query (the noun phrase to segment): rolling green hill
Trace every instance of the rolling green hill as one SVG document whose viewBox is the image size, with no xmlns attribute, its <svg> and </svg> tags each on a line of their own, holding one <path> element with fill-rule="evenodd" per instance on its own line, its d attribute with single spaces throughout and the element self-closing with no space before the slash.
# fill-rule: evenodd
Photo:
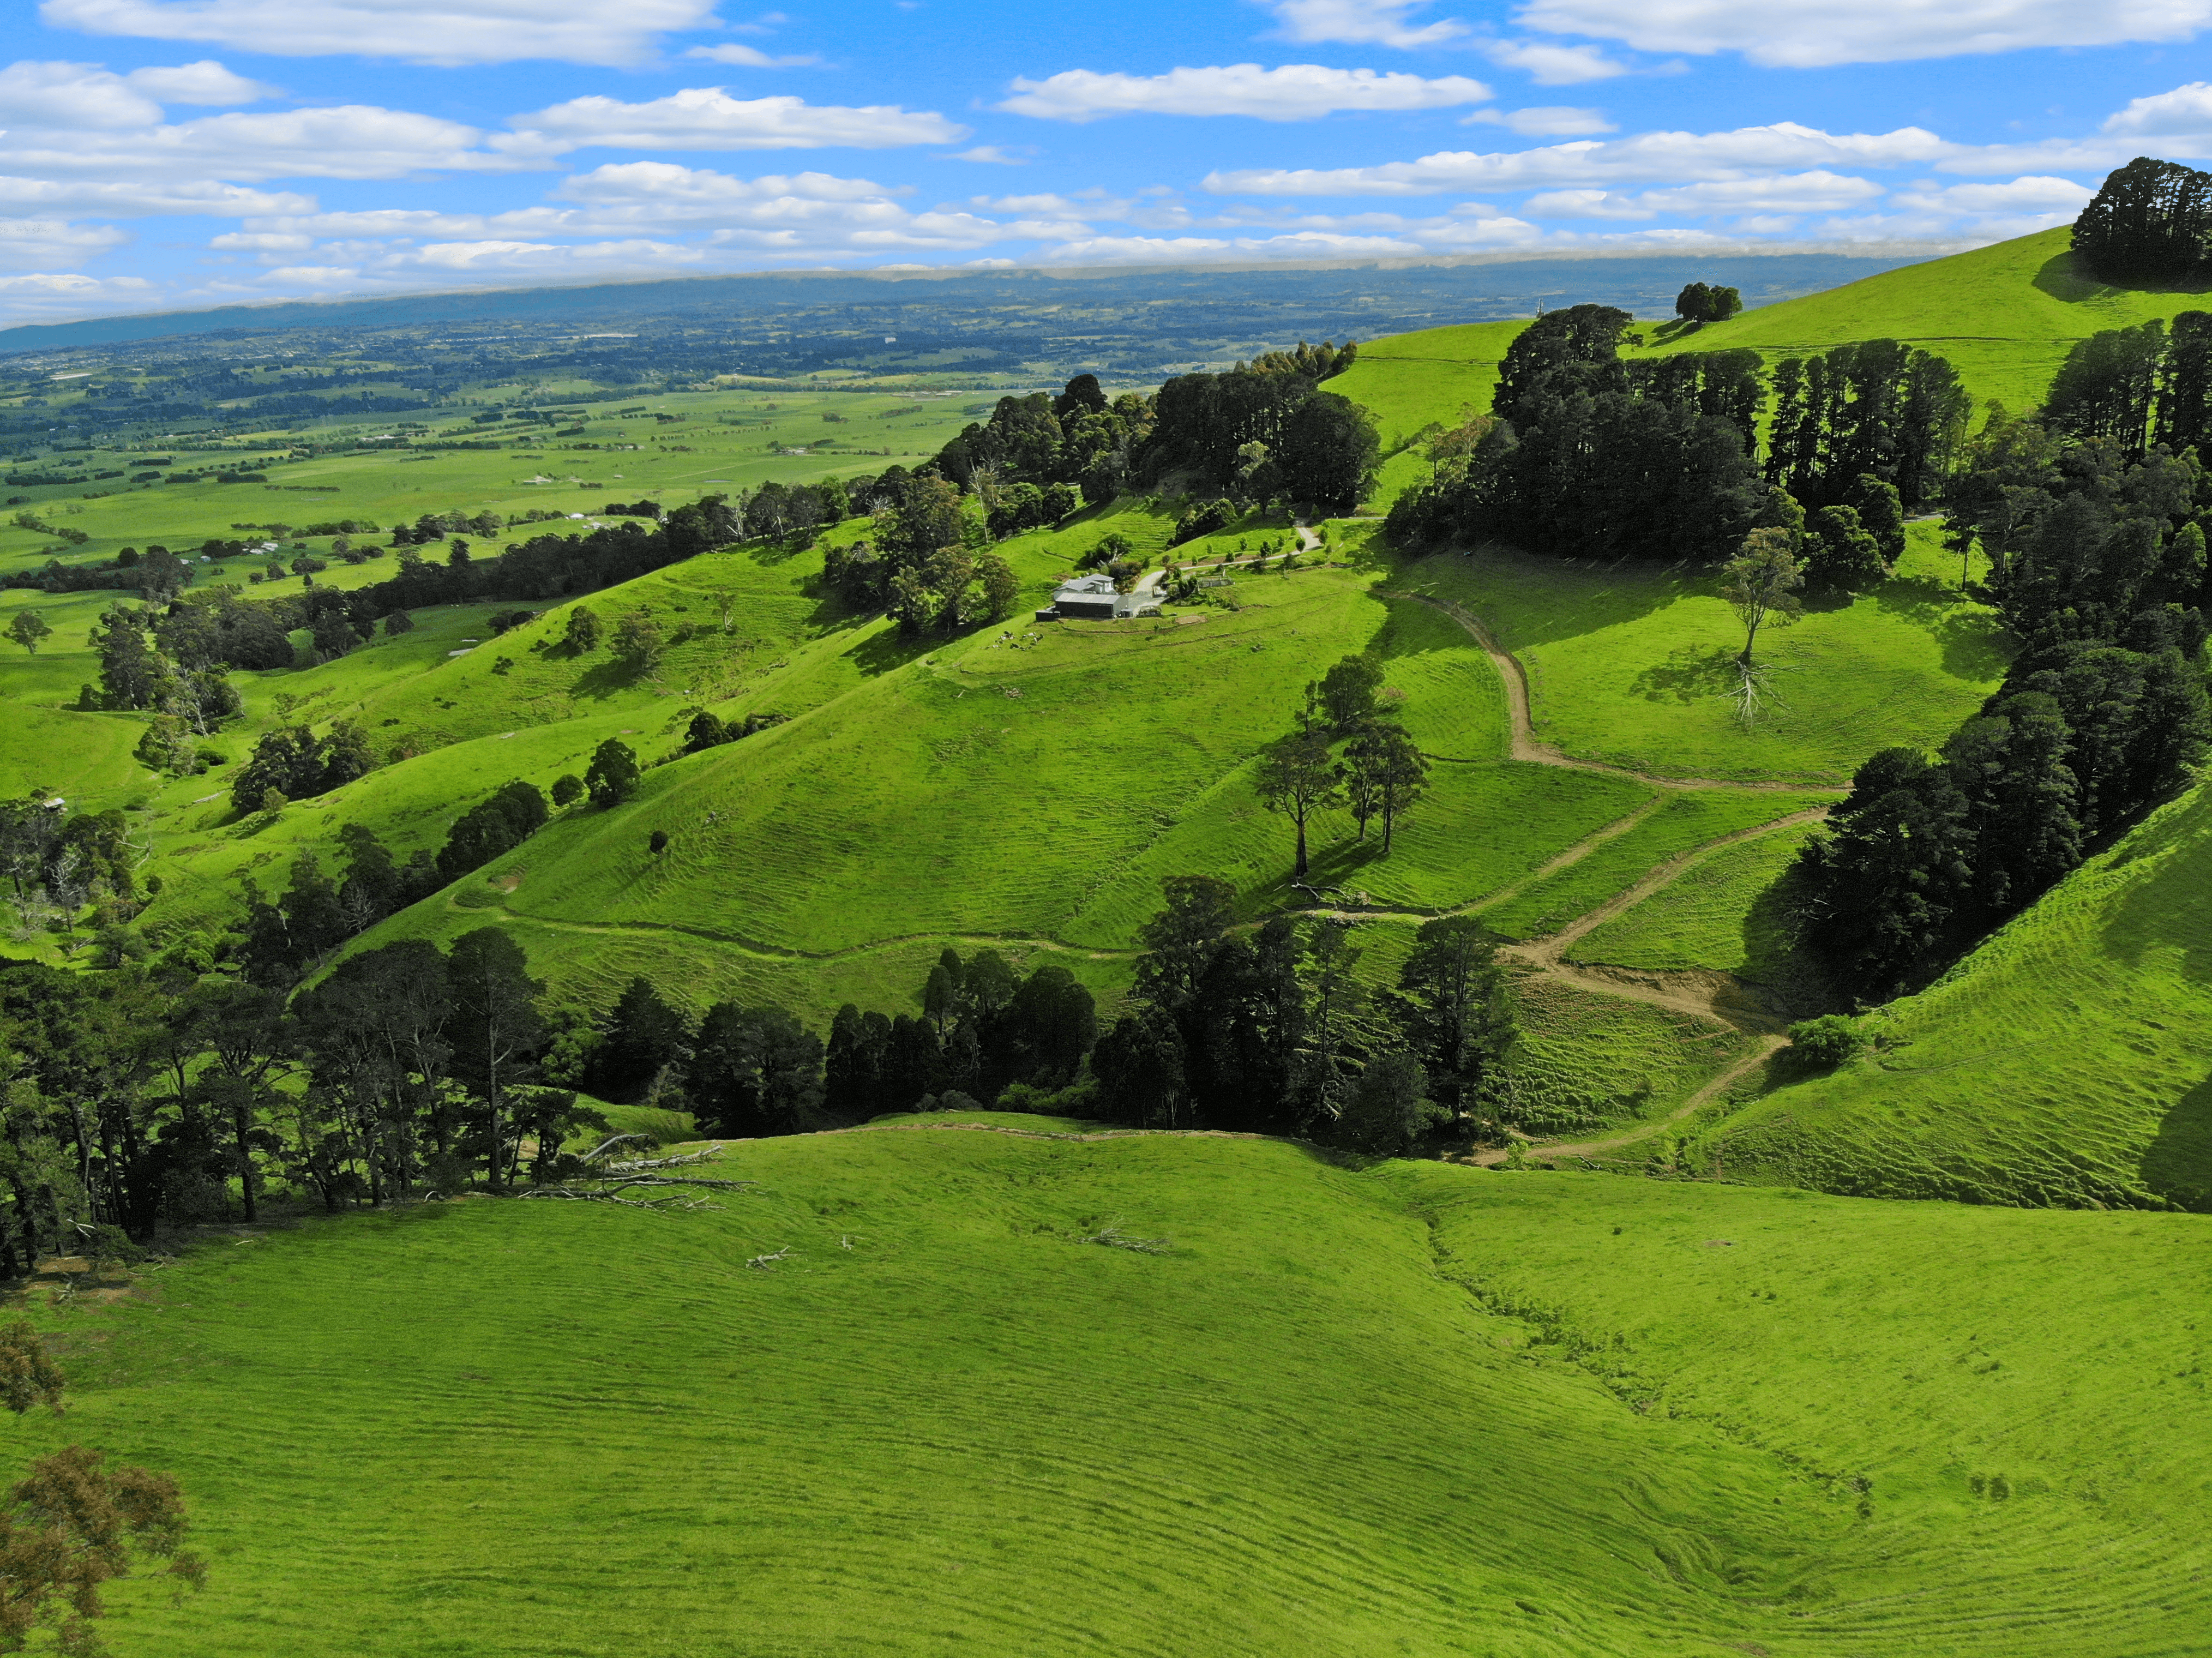
<svg viewBox="0 0 2212 1658">
<path fill-rule="evenodd" d="M 120 1658 L 261 1652 L 630 1655 L 1068 1652 L 1723 1658 L 1755 1650 L 1826 1658 L 1917 1650 L 2013 1658 L 2195 1651 L 2208 1606 L 2202 1341 L 2183 1314 L 2212 1237 L 2197 1217 L 2026 1214 L 1673 1185 L 1591 1175 L 1500 1175 L 1406 1163 L 1355 1172 L 1292 1144 L 1199 1135 L 1064 1139 L 1080 1125 L 1004 1117 L 1032 1136 L 919 1127 L 736 1144 L 726 1171 L 761 1184 L 690 1216 L 498 1200 L 435 1204 L 225 1239 L 146 1277 L 140 1298 L 42 1311 L 70 1369 L 72 1412 L 13 1428 L 20 1455 L 68 1435 L 177 1473 L 212 1567 L 205 1595 L 176 1606 L 150 1584 L 117 1588 L 108 1637 Z M 1164 1245 L 1156 1255 L 1083 1242 L 1107 1227 Z"/>
<path fill-rule="evenodd" d="M 2130 326 L 2210 305 L 2205 289 L 2120 289 L 2077 271 L 2070 250 L 2070 228 L 2060 227 L 1938 260 L 1889 271 L 1828 291 L 1750 310 L 1723 325 L 1706 326 L 1650 346 L 1654 353 L 1753 348 L 1769 359 L 1808 355 L 1852 342 L 1891 337 L 1949 359 L 1977 400 L 1996 399 L 2015 415 L 2039 406 L 2071 346 L 2100 331 Z"/>
<path fill-rule="evenodd" d="M 1817 1186 L 1828 1190 L 1997 1203 L 2212 1207 L 2212 788 L 2203 786 L 2160 811 L 2009 924 L 1932 988 L 1888 1005 L 1863 1022 L 1876 1050 L 1832 1075 L 1788 1083 L 1698 1138 L 1686 1156 L 1695 1168 L 1724 1165 L 1731 1179 Z"/>
</svg>

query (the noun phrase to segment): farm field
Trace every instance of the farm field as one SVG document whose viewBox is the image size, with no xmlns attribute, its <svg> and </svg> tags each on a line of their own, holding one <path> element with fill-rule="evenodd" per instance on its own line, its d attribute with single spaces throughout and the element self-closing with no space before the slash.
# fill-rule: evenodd
<svg viewBox="0 0 2212 1658">
<path fill-rule="evenodd" d="M 119 1653 L 647 1653 L 967 1649 L 1200 1653 L 1647 1655 L 1936 1649 L 2008 1657 L 2188 1650 L 2204 1613 L 2203 1541 L 2190 1502 L 2202 1461 L 2200 1345 L 2179 1314 L 2206 1224 L 2197 1217 L 2030 1214 L 1556 1174 L 1497 1174 L 1406 1163 L 1353 1170 L 1285 1142 L 1159 1134 L 1068 1140 L 1084 1124 L 986 1115 L 1030 1137 L 927 1126 L 733 1145 L 727 1171 L 760 1183 L 712 1211 L 673 1217 L 498 1200 L 438 1204 L 244 1235 L 144 1275 L 141 1297 L 40 1312 L 70 1373 L 70 1432 L 176 1471 L 192 1495 L 210 1583 L 182 1606 L 136 1582 L 115 1590 L 109 1638 Z M 1105 1224 L 1164 1244 L 1157 1255 L 1082 1243 Z M 25 1453 L 64 1430 L 36 1415 L 13 1431 Z M 2100 1296 L 2051 1294 L 2089 1270 Z"/>
</svg>

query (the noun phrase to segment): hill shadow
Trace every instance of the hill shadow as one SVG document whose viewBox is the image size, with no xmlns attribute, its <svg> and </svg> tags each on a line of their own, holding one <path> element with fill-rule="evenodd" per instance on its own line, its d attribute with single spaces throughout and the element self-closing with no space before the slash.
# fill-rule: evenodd
<svg viewBox="0 0 2212 1658">
<path fill-rule="evenodd" d="M 2080 266 L 2073 252 L 2068 251 L 2055 255 L 2040 266 L 2032 283 L 2039 291 L 2065 304 L 2090 302 L 2130 293 L 2199 295 L 2212 292 L 2212 280 L 2191 282 L 2124 284 L 2109 282 L 2096 277 Z"/>
<path fill-rule="evenodd" d="M 958 635 L 949 638 L 938 633 L 912 638 L 896 629 L 887 629 L 860 641 L 847 653 L 866 677 L 878 677 L 954 643 Z"/>
<path fill-rule="evenodd" d="M 1632 623 L 1687 597 L 1711 591 L 1680 565 L 1660 566 L 1624 558 L 1609 563 L 1548 558 L 1501 544 L 1486 544 L 1475 549 L 1433 553 L 1405 567 L 1398 587 L 1466 604 L 1507 638 L 1508 647 L 1517 651 Z M 1513 617 L 1509 627 L 1501 607 L 1492 599 L 1456 594 L 1434 577 L 1450 559 L 1491 562 L 1520 582 L 1545 591 L 1506 598 Z"/>
<path fill-rule="evenodd" d="M 2143 1155 L 2141 1172 L 2145 1184 L 2169 1199 L 2197 1212 L 2212 1212 L 2212 1075 L 2175 1101 Z"/>
</svg>

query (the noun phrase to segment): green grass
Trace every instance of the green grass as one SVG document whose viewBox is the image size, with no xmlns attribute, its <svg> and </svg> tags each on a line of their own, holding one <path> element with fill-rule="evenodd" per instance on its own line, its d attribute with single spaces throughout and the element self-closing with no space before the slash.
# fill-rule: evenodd
<svg viewBox="0 0 2212 1658">
<path fill-rule="evenodd" d="M 1716 1019 L 1698 1018 L 1550 980 L 1522 980 L 1515 992 L 1522 1042 L 1511 1065 L 1517 1081 L 1515 1103 L 1520 1125 L 1533 1133 L 1555 1133 L 1620 1127 L 1668 1113 L 1742 1053 L 1747 1039 L 1734 1027 Z"/>
<path fill-rule="evenodd" d="M 2038 1213 L 1938 1204 L 1900 1204 L 1583 1175 L 1503 1175 L 1474 1184 L 1433 1169 L 1406 1171 L 1401 1190 L 1433 1220 L 1446 1272 L 1480 1287 L 1486 1305 L 1528 1315 L 1540 1353 L 1573 1363 L 1646 1418 L 1693 1420 L 1835 1488 L 1865 1481 L 1865 1510 L 1835 1527 L 1830 1564 L 1791 1585 L 1790 1632 L 1774 1652 L 2184 1654 L 2201 1648 L 2209 1563 L 2197 1507 L 2212 1469 L 2212 1438 L 2200 1430 L 2207 1400 L 2199 1292 L 2212 1232 L 2197 1217 Z"/>
<path fill-rule="evenodd" d="M 1395 586 L 1455 601 L 1477 612 L 1527 667 L 1535 737 L 1573 756 L 1670 776 L 1842 784 L 1868 755 L 1887 745 L 1934 745 L 1976 708 L 1999 681 L 2010 648 L 1993 612 L 1958 597 L 1958 563 L 1942 550 L 1933 525 L 1917 525 L 1893 578 L 1849 604 L 1812 610 L 1793 627 L 1763 631 L 1757 651 L 1783 703 L 1747 732 L 1729 700 L 1743 631 L 1705 572 L 1526 556 L 1498 547 L 1433 556 L 1410 567 Z"/>
<path fill-rule="evenodd" d="M 1526 319 L 1422 330 L 1364 343 L 1354 366 L 1328 382 L 1327 389 L 1367 408 L 1375 418 L 1384 455 L 1383 465 L 1363 511 L 1382 513 L 1406 489 L 1426 480 L 1428 467 L 1419 446 L 1421 434 L 1434 424 L 1449 428 L 1475 415 L 1488 415 L 1502 358 L 1512 338 L 1528 325 Z"/>
<path fill-rule="evenodd" d="M 1704 844 L 1832 800 L 1826 795 L 1699 790 L 1674 792 L 1656 798 L 1650 811 L 1571 865 L 1482 911 L 1485 925 L 1504 936 L 1521 939 L 1553 932 L 1625 891 L 1656 866 Z"/>
<path fill-rule="evenodd" d="M 1086 1144 L 981 1133 L 882 1132 L 749 1143 L 726 1165 L 761 1187 L 686 1217 L 481 1199 L 354 1218 L 206 1248 L 149 1277 L 149 1298 L 40 1315 L 64 1347 L 72 1411 L 16 1426 L 17 1454 L 74 1438 L 178 1473 L 212 1562 L 207 1593 L 178 1607 L 150 1583 L 117 1588 L 108 1635 L 118 1658 L 240 1652 L 629 1655 L 997 1653 L 1510 1655 L 1513 1658 L 1698 1658 L 1755 1648 L 1821 1658 L 1918 1649 L 2002 1658 L 2193 1651 L 2206 1612 L 2202 1360 L 2183 1307 L 2208 1239 L 2196 1219 L 1941 1209 L 1565 1175 L 1503 1175 L 1398 1163 L 1361 1174 L 1282 1142 L 1138 1136 Z M 1150 1256 L 1079 1242 L 1107 1224 L 1171 1247 Z M 1975 1498 L 1969 1480 L 1998 1473 L 2011 1495 Z"/>
<path fill-rule="evenodd" d="M 2094 333 L 2208 307 L 2205 289 L 2125 290 L 2099 282 L 2077 271 L 2069 248 L 2070 230 L 2063 226 L 1931 262 L 1900 268 L 1825 292 L 1753 309 L 1728 322 L 1653 345 L 1656 353 L 1755 348 L 1771 363 L 1784 356 L 1809 355 L 1854 342 L 1892 337 L 1949 359 L 1977 400 L 1996 399 L 2016 415 L 2039 406 L 2072 345 Z"/>
<path fill-rule="evenodd" d="M 1621 915 L 1598 926 L 1571 946 L 1569 955 L 1577 961 L 1656 970 L 1707 969 L 1768 985 L 1788 980 L 1794 972 L 1787 905 L 1775 889 L 1817 825 L 1787 828 L 1718 850 L 1692 863 L 1680 875 Z"/>
<path fill-rule="evenodd" d="M 1989 940 L 1934 987 L 1890 1004 L 1863 1022 L 1881 1049 L 1830 1075 L 1786 1082 L 1697 1142 L 1698 1167 L 1722 1158 L 1732 1177 L 1884 1195 L 1940 1196 L 2009 1204 L 2178 1204 L 2212 1209 L 2212 793 L 2203 787 L 2161 810 Z"/>
</svg>

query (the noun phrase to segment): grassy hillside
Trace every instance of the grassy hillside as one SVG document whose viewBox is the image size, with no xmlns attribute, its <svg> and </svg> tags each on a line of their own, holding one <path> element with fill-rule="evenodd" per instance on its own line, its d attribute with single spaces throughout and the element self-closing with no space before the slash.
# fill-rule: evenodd
<svg viewBox="0 0 2212 1658">
<path fill-rule="evenodd" d="M 1880 274 L 1832 290 L 1751 310 L 1728 322 L 1652 343 L 1655 353 L 1753 347 L 1769 360 L 1823 351 L 1842 343 L 1891 337 L 1948 358 L 1978 400 L 1996 399 L 2016 414 L 2039 405 L 2071 345 L 2100 331 L 2128 326 L 2211 305 L 2204 289 L 2118 289 L 2079 272 L 2069 251 L 2070 228 L 2063 226 L 1951 257 Z"/>
<path fill-rule="evenodd" d="M 1403 1164 L 1358 1174 L 1281 1142 L 1146 1135 L 1087 1142 L 921 1128 L 740 1144 L 728 1167 L 761 1187 L 687 1217 L 483 1200 L 354 1218 L 210 1247 L 150 1277 L 145 1298 L 40 1315 L 65 1347 L 74 1408 L 14 1427 L 19 1455 L 67 1435 L 180 1475 L 213 1561 L 207 1594 L 178 1608 L 148 1584 L 112 1594 L 118 1658 L 223 1653 L 729 1654 L 1506 1654 L 1531 1658 L 1933 1651 L 2008 1658 L 2192 1651 L 2206 1612 L 2202 1358 L 2178 1303 L 2209 1242 L 2195 1218 L 2033 1215 Z M 1151 1256 L 1080 1242 L 1107 1225 L 1169 1247 Z"/>
<path fill-rule="evenodd" d="M 1779 1181 L 1878 1194 L 1948 1196 L 1979 1202 L 2212 1206 L 2212 789 L 2203 787 L 2160 811 L 2006 927 L 1933 988 L 1889 1005 L 1864 1022 L 1879 1050 L 1832 1074 L 1788 1084 L 1697 1139 L 1689 1156 L 1700 1169 L 1723 1163 L 1731 1179 Z"/>
</svg>

